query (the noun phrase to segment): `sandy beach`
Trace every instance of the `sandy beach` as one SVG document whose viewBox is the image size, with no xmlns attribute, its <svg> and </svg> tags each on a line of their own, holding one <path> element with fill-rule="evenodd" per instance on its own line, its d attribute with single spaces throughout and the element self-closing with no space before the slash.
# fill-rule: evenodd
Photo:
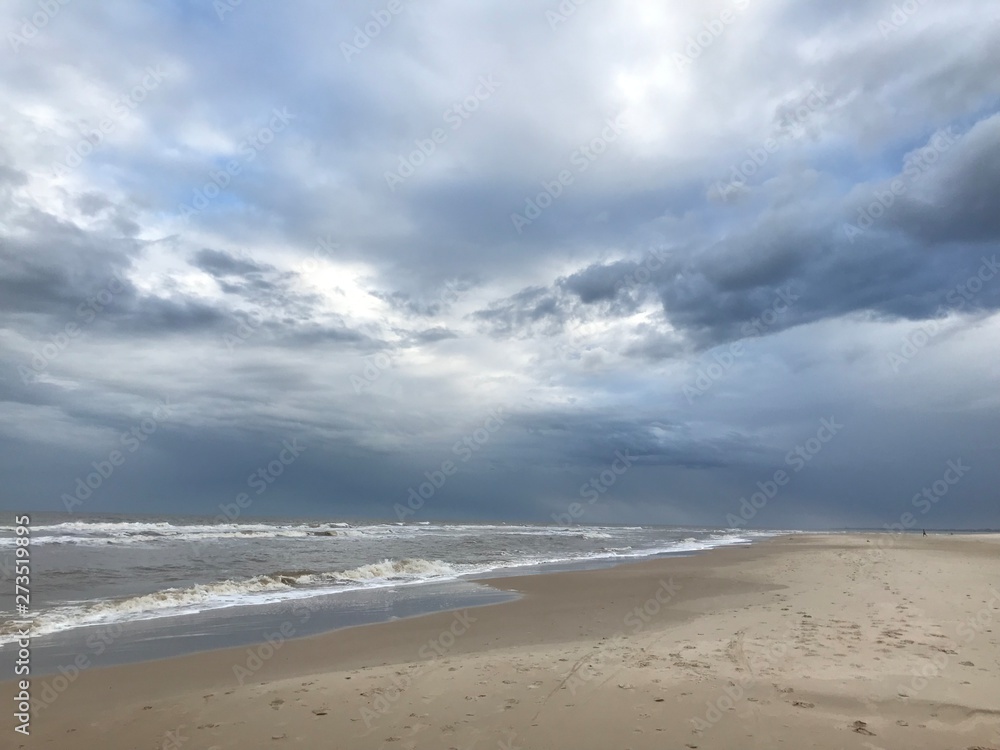
<svg viewBox="0 0 1000 750">
<path fill-rule="evenodd" d="M 307 748 L 733 748 L 1000 748 L 1000 537 L 853 535 L 786 536 L 755 545 L 589 571 L 495 579 L 490 585 L 523 594 L 514 602 L 336 631 L 312 638 L 293 638 L 309 610 L 299 603 L 268 645 L 220 651 L 34 680 L 31 737 L 17 735 L 9 710 L 0 720 L 4 748 L 140 749 Z M 7 681 L 3 694 L 15 694 L 15 685 Z"/>
</svg>

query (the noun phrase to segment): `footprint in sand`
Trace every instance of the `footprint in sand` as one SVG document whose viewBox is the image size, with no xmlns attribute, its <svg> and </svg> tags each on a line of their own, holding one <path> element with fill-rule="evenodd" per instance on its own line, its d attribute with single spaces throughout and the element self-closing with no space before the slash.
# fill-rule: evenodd
<svg viewBox="0 0 1000 750">
<path fill-rule="evenodd" d="M 852 728 L 854 732 L 865 735 L 870 736 L 875 736 L 875 733 L 871 731 L 867 728 L 867 723 L 860 720 L 858 720 L 853 723 Z"/>
</svg>

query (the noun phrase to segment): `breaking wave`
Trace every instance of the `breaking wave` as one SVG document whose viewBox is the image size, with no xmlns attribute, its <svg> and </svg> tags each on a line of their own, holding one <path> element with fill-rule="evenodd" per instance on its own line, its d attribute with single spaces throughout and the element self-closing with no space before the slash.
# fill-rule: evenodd
<svg viewBox="0 0 1000 750">
<path fill-rule="evenodd" d="M 87 546 L 152 545 L 181 542 L 194 544 L 219 540 L 251 540 L 270 539 L 347 541 L 352 540 L 425 538 L 435 536 L 466 536 L 479 537 L 489 532 L 512 536 L 551 537 L 571 537 L 585 539 L 604 539 L 622 531 L 634 530 L 642 527 L 594 527 L 583 530 L 571 527 L 508 525 L 437 524 L 423 521 L 410 524 L 382 524 L 352 525 L 346 522 L 302 523 L 235 523 L 175 524 L 167 522 L 114 522 L 75 521 L 56 524 L 33 526 L 31 542 L 33 546 L 54 544 Z M 3 532 L 14 532 L 14 526 L 0 526 L 0 549 L 16 545 L 13 535 L 3 537 Z"/>
<path fill-rule="evenodd" d="M 39 636 L 85 626 L 143 620 L 197 613 L 202 611 L 304 598 L 352 590 L 456 578 L 460 572 L 443 562 L 418 559 L 387 560 L 342 571 L 319 572 L 311 571 L 276 572 L 243 580 L 226 580 L 183 588 L 170 588 L 139 596 L 58 607 L 38 614 L 32 626 L 32 636 Z M 16 627 L 0 627 L 0 644 L 15 641 Z"/>
<path fill-rule="evenodd" d="M 96 563 L 106 555 L 85 554 L 84 586 L 73 579 L 46 605 L 34 611 L 33 637 L 84 627 L 187 615 L 213 610 L 332 595 L 350 591 L 502 575 L 555 565 L 624 562 L 666 554 L 691 553 L 727 545 L 744 544 L 774 533 L 715 529 L 654 529 L 638 527 L 420 523 L 351 524 L 342 521 L 304 522 L 189 523 L 160 521 L 73 521 L 32 527 L 31 545 L 148 545 L 158 547 L 155 555 L 140 547 L 137 555 L 125 553 L 108 556 L 116 566 L 120 559 L 150 561 L 130 569 L 144 593 L 116 598 L 99 597 L 89 583 L 97 580 L 103 593 L 123 574 L 117 567 L 110 576 Z M 206 542 L 222 556 L 213 562 L 231 578 L 216 581 L 206 580 L 204 564 L 183 545 Z M 64 562 L 67 579 L 76 574 L 72 566 L 77 559 L 75 551 L 50 549 L 44 553 Z M 3 620 L 14 615 L 0 602 L 0 645 L 14 641 L 14 630 Z M 0 526 L 0 552 L 15 543 L 11 527 Z M 243 538 L 260 546 L 247 550 Z"/>
</svg>

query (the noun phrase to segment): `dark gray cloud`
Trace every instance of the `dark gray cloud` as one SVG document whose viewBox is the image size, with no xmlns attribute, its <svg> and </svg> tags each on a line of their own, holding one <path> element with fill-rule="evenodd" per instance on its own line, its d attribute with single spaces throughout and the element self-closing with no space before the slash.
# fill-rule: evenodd
<svg viewBox="0 0 1000 750">
<path fill-rule="evenodd" d="M 503 300 L 492 303 L 487 309 L 476 311 L 474 317 L 485 324 L 494 335 L 503 336 L 527 336 L 537 333 L 542 335 L 555 333 L 561 330 L 563 308 L 556 294 L 542 287 L 528 287 Z"/>
<path fill-rule="evenodd" d="M 435 327 L 414 333 L 413 336 L 414 342 L 418 344 L 429 343 L 433 343 L 439 341 L 458 338 L 459 334 L 452 330 L 442 327 Z"/>
<path fill-rule="evenodd" d="M 243 276 L 251 274 L 261 274 L 265 272 L 275 270 L 271 266 L 259 264 L 249 259 L 239 258 L 222 251 L 203 248 L 197 252 L 193 259 L 193 265 L 216 277 L 234 276 Z"/>
<path fill-rule="evenodd" d="M 954 306 L 947 296 L 985 269 L 988 275 L 1000 231 L 991 201 L 1000 178 L 1000 117 L 993 116 L 960 135 L 936 134 L 904 158 L 896 173 L 880 181 L 856 186 L 843 209 L 831 203 L 824 207 L 837 213 L 822 215 L 813 208 L 798 207 L 795 217 L 778 207 L 767 210 L 742 231 L 682 256 L 672 255 L 646 271 L 645 279 L 654 286 L 672 327 L 682 327 L 693 342 L 707 347 L 748 336 L 745 327 L 776 306 L 782 311 L 766 329 L 769 333 L 827 318 L 862 311 L 915 320 L 931 318 L 941 306 Z M 600 304 L 605 315 L 635 312 L 638 262 L 618 261 L 593 265 L 553 283 L 551 288 L 530 287 L 476 315 L 492 322 L 494 331 L 506 335 L 537 329 L 540 319 L 562 327 L 570 316 L 585 317 L 589 308 Z M 987 284 L 973 296 L 963 294 L 961 308 L 994 311 L 1000 303 L 1000 286 Z M 574 309 L 559 292 L 572 292 L 582 305 Z"/>
</svg>

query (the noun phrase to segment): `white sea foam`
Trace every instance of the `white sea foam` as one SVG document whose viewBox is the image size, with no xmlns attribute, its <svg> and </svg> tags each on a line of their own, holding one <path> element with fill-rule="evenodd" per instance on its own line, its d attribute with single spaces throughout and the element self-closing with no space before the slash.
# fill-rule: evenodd
<svg viewBox="0 0 1000 750">
<path fill-rule="evenodd" d="M 516 525 L 435 524 L 430 522 L 403 525 L 393 524 L 376 524 L 353 526 L 345 522 L 286 524 L 259 523 L 203 524 L 174 524 L 167 522 L 98 522 L 80 521 L 37 526 L 32 529 L 32 545 L 58 544 L 87 546 L 122 545 L 156 545 L 180 542 L 196 543 L 217 540 L 263 539 L 334 539 L 345 542 L 349 540 L 426 538 L 433 536 L 456 537 L 464 536 L 479 537 L 487 533 L 502 534 L 507 536 L 568 537 L 588 539 L 605 539 L 629 530 L 638 530 L 642 527 L 567 527 Z M 0 537 L 0 548 L 15 546 L 15 537 Z M 14 527 L 0 527 L 0 530 L 12 530 Z"/>
<path fill-rule="evenodd" d="M 178 525 L 163 522 L 154 523 L 119 522 L 114 523 L 69 522 L 60 524 L 35 526 L 32 530 L 31 545 L 70 544 L 87 546 L 174 543 L 230 539 L 299 539 L 333 537 L 342 539 L 359 538 L 384 538 L 388 526 L 372 526 L 356 529 L 343 522 L 320 524 L 270 524 L 266 523 Z M 0 537 L 0 548 L 15 545 L 15 538 L 11 537 Z"/>
<path fill-rule="evenodd" d="M 387 560 L 358 567 L 350 570 L 335 574 L 337 580 L 351 580 L 360 581 L 376 579 L 394 579 L 400 577 L 434 578 L 444 576 L 457 576 L 458 572 L 455 568 L 440 561 L 429 561 L 421 559 L 407 559 L 401 561 Z"/>
<path fill-rule="evenodd" d="M 689 530 L 702 536 L 657 543 L 661 536 L 628 536 L 627 531 L 645 531 L 639 527 L 550 527 L 519 525 L 412 524 L 401 527 L 389 524 L 350 526 L 341 522 L 320 524 L 267 524 L 191 525 L 150 522 L 73 522 L 35 527 L 32 544 L 155 544 L 222 539 L 295 537 L 311 539 L 321 544 L 342 539 L 379 539 L 382 534 L 392 534 L 394 548 L 408 550 L 418 543 L 421 549 L 442 550 L 437 553 L 450 558 L 469 543 L 468 537 L 479 537 L 483 543 L 465 563 L 415 557 L 378 560 L 337 570 L 303 570 L 267 573 L 243 579 L 206 582 L 184 588 L 167 588 L 130 598 L 71 601 L 35 610 L 34 637 L 86 626 L 152 619 L 219 609 L 335 594 L 362 589 L 416 584 L 470 577 L 482 577 L 522 568 L 592 561 L 624 561 L 666 554 L 690 553 L 722 546 L 749 543 L 772 532 Z M 359 562 L 371 554 L 370 548 L 349 545 L 341 559 Z M 9 643 L 15 638 L 0 625 L 0 644 Z M 524 538 L 515 545 L 531 549 L 511 549 L 509 536 Z M 430 534 L 443 536 L 441 540 L 424 541 Z M 603 547 L 595 546 L 608 539 L 615 540 Z M 547 538 L 560 540 L 550 545 Z M 0 541 L 14 543 L 11 537 Z"/>
<path fill-rule="evenodd" d="M 411 584 L 458 578 L 459 570 L 442 562 L 419 559 L 398 560 L 387 560 L 342 571 L 316 572 L 305 571 L 281 572 L 258 576 L 245 580 L 226 580 L 183 588 L 171 588 L 143 595 L 121 599 L 93 601 L 58 607 L 38 614 L 32 627 L 33 638 L 84 626 L 144 620 L 188 614 L 237 606 L 253 605 L 353 591 L 358 589 Z M 0 628 L 0 645 L 16 641 L 15 627 Z"/>
</svg>

